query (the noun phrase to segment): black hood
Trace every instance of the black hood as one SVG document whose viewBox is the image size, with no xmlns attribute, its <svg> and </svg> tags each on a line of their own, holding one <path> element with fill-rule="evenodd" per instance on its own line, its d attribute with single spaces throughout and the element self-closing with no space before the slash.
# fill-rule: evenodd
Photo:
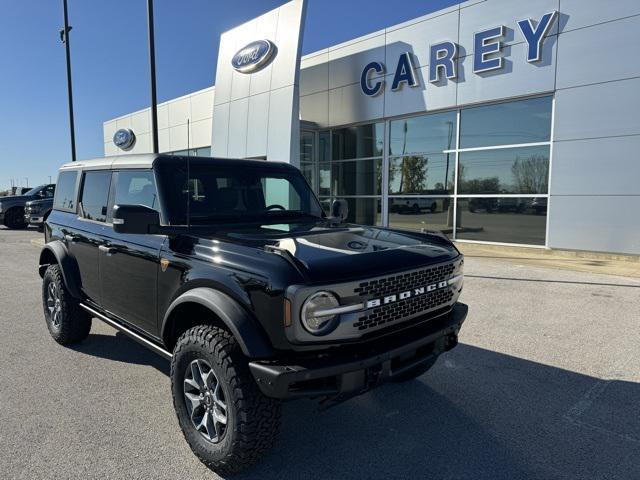
<svg viewBox="0 0 640 480">
<path fill-rule="evenodd" d="M 335 227 L 325 225 L 301 226 L 296 228 L 291 225 L 282 225 L 283 229 L 290 231 L 278 233 L 272 225 L 269 229 L 255 228 L 225 234 L 225 240 L 259 248 L 275 248 L 288 252 L 294 261 L 310 282 L 317 283 L 325 283 L 383 275 L 388 273 L 418 268 L 427 265 L 451 260 L 459 256 L 459 252 L 447 238 L 438 233 L 422 233 L 401 231 L 382 228 L 352 225 Z"/>
</svg>

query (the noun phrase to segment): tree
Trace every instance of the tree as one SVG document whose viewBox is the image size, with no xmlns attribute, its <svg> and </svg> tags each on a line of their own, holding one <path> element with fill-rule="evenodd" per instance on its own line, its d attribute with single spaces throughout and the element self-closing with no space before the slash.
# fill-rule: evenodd
<svg viewBox="0 0 640 480">
<path fill-rule="evenodd" d="M 425 183 L 427 176 L 427 171 L 428 157 L 416 156 L 408 156 L 403 159 L 401 170 L 400 191 L 403 193 L 412 193 L 421 192 L 425 187 Z"/>
<path fill-rule="evenodd" d="M 512 172 L 516 188 L 519 193 L 527 194 L 546 193 L 549 171 L 549 164 L 547 156 L 537 155 L 532 155 L 524 159 L 517 157 L 512 167 Z"/>
</svg>

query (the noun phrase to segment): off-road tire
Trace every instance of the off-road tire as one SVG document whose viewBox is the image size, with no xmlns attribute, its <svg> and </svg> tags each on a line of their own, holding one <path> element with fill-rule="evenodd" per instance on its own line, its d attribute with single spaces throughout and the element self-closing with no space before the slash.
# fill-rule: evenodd
<svg viewBox="0 0 640 480">
<path fill-rule="evenodd" d="M 174 349 L 171 365 L 171 377 L 173 401 L 178 421 L 187 442 L 196 456 L 208 467 L 223 476 L 239 473 L 259 461 L 273 445 L 279 431 L 280 419 L 280 402 L 263 395 L 250 372 L 247 359 L 243 354 L 237 342 L 231 333 L 223 329 L 207 325 L 200 325 L 187 330 L 178 340 Z M 206 361 L 213 372 L 223 391 L 227 410 L 227 422 L 225 430 L 218 442 L 214 443 L 207 439 L 197 430 L 192 421 L 186 404 L 184 384 L 186 371 L 193 361 L 199 359 Z"/>
<path fill-rule="evenodd" d="M 24 219 L 24 209 L 19 207 L 15 207 L 7 211 L 4 222 L 6 227 L 13 229 L 25 229 L 28 225 Z"/>
<path fill-rule="evenodd" d="M 59 265 L 55 264 L 49 266 L 46 271 L 43 278 L 42 297 L 45 320 L 49 331 L 53 339 L 61 345 L 67 345 L 76 343 L 85 339 L 89 334 L 92 322 L 91 316 L 81 309 L 77 300 L 70 293 L 67 289 L 64 282 L 61 270 Z M 59 308 L 58 312 L 59 318 L 54 322 L 54 316 L 51 310 L 50 291 L 50 285 L 53 285 L 58 293 L 57 302 L 54 301 L 54 308 Z"/>
<path fill-rule="evenodd" d="M 437 361 L 437 357 L 428 362 L 415 367 L 404 372 L 396 376 L 392 377 L 391 381 L 395 383 L 401 383 L 412 380 L 420 376 L 425 373 L 433 367 Z"/>
</svg>

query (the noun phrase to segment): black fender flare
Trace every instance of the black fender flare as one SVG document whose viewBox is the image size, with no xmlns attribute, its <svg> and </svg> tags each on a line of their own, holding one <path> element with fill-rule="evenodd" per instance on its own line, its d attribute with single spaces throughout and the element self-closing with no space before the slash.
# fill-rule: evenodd
<svg viewBox="0 0 640 480">
<path fill-rule="evenodd" d="M 69 253 L 65 245 L 59 240 L 54 240 L 44 245 L 39 258 L 39 273 L 42 278 L 47 267 L 52 263 L 45 259 L 51 254 L 55 257 L 57 263 L 60 267 L 64 282 L 67 289 L 73 297 L 80 299 L 82 298 L 80 287 L 80 275 L 78 266 L 76 261 Z"/>
<path fill-rule="evenodd" d="M 231 332 L 238 342 L 245 356 L 252 358 L 266 358 L 273 355 L 273 350 L 262 328 L 252 316 L 233 298 L 221 291 L 208 287 L 197 287 L 184 292 L 171 303 L 164 316 L 161 331 L 161 337 L 165 338 L 166 330 L 170 316 L 176 307 L 184 303 L 196 303 L 205 307 L 215 314 Z"/>
</svg>

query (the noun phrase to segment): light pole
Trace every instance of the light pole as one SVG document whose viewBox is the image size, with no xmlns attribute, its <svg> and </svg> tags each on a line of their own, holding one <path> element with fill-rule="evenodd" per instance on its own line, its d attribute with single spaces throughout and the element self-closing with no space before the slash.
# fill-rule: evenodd
<svg viewBox="0 0 640 480">
<path fill-rule="evenodd" d="M 149 61 L 150 73 L 151 106 L 151 124 L 153 153 L 159 153 L 158 140 L 157 104 L 156 85 L 155 51 L 153 8 L 153 0 L 147 0 L 148 32 Z"/>
<path fill-rule="evenodd" d="M 71 71 L 70 48 L 70 44 L 69 33 L 72 27 L 68 26 L 68 15 L 67 0 L 63 0 L 64 22 L 64 28 L 60 30 L 60 39 L 65 44 L 66 60 L 67 85 L 68 93 L 68 100 L 70 131 L 71 151 L 72 161 L 76 161 L 75 131 L 74 124 L 73 104 Z"/>
</svg>

